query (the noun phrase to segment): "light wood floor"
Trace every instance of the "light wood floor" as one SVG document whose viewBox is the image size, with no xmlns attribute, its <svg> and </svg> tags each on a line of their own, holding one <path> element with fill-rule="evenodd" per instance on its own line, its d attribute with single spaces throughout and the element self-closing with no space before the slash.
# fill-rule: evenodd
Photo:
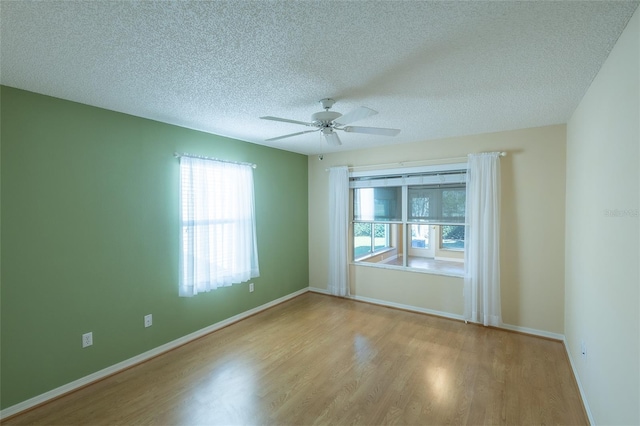
<svg viewBox="0 0 640 426">
<path fill-rule="evenodd" d="M 470 424 L 574 424 L 588 424 L 563 346 L 560 342 L 312 293 L 306 294 L 109 378 L 9 420 L 3 424 L 92 425 L 152 424 L 157 425 L 262 424 L 354 424 L 371 425 L 394 424 Z"/>
</svg>

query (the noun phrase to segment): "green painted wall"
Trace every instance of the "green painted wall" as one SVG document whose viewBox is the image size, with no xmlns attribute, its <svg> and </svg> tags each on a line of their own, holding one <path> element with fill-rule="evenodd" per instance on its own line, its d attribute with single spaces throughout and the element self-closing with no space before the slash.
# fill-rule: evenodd
<svg viewBox="0 0 640 426">
<path fill-rule="evenodd" d="M 1 108 L 1 408 L 8 407 L 200 329 L 308 286 L 308 221 L 307 156 L 296 154 L 1 86 L 0 98 Z M 258 243 L 261 277 L 254 280 L 256 291 L 249 294 L 247 282 L 189 298 L 178 298 L 178 160 L 172 156 L 175 151 L 256 163 L 255 182 Z M 94 346 L 81 349 L 81 334 L 91 331 L 94 335 Z M 153 313 L 153 327 L 143 328 L 143 315 Z"/>
</svg>

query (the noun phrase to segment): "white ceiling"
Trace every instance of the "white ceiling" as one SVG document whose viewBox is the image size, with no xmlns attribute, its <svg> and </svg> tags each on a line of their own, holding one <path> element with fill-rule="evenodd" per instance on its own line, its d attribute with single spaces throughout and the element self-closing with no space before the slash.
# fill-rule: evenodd
<svg viewBox="0 0 640 426">
<path fill-rule="evenodd" d="M 0 2 L 1 33 L 0 80 L 1 84 L 307 155 L 471 134 L 566 123 L 638 5 L 638 1 L 431 2 L 341 1 L 215 1 L 147 2 L 106 1 L 4 1 Z M 353 125 L 398 128 L 403 131 L 395 137 L 340 133 L 344 145 L 338 148 L 325 145 L 317 132 L 267 143 L 263 139 L 306 130 L 303 126 L 258 119 L 265 114 L 308 122 L 312 113 L 322 110 L 317 101 L 328 96 L 338 100 L 333 109 L 343 114 L 362 104 L 380 113 Z"/>
</svg>

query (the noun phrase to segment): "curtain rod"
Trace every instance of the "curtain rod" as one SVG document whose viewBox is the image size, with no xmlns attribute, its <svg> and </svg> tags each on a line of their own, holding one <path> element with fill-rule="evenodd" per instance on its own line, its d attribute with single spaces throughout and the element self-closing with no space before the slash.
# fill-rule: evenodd
<svg viewBox="0 0 640 426">
<path fill-rule="evenodd" d="M 225 160 L 213 157 L 209 157 L 200 155 L 196 155 L 185 153 L 180 153 L 174 152 L 174 157 L 177 158 L 184 157 L 197 158 L 201 159 L 210 160 L 227 163 L 250 166 L 254 169 L 256 169 L 257 165 L 253 163 L 233 161 L 231 160 Z"/>
<path fill-rule="evenodd" d="M 410 164 L 430 162 L 451 161 L 467 161 L 467 156 L 463 157 L 456 157 L 436 159 L 417 160 L 409 161 L 404 161 L 391 163 L 377 164 L 373 165 L 353 166 L 348 166 L 349 170 L 353 170 L 365 168 L 376 168 L 386 166 L 405 166 Z M 506 157 L 507 153 L 503 151 L 498 153 L 500 157 Z M 328 167 L 325 171 L 329 171 Z"/>
</svg>

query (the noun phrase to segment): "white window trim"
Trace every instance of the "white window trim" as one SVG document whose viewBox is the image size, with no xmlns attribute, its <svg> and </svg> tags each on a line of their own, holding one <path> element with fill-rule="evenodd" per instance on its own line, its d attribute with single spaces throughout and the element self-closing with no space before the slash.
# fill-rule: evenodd
<svg viewBox="0 0 640 426">
<path fill-rule="evenodd" d="M 466 162 L 462 163 L 453 163 L 449 164 L 433 165 L 413 167 L 382 169 L 365 171 L 353 171 L 349 173 L 349 178 L 378 177 L 385 176 L 410 175 L 430 173 L 445 172 L 464 170 L 467 170 L 468 166 Z"/>
</svg>

